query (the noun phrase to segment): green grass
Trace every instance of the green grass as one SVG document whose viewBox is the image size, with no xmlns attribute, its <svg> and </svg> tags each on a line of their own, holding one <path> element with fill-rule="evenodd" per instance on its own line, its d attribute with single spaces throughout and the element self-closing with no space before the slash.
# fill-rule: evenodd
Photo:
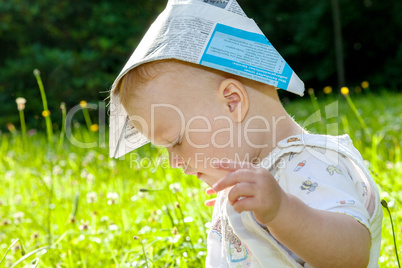
<svg viewBox="0 0 402 268">
<path fill-rule="evenodd" d="M 206 186 L 196 179 L 183 174 L 180 170 L 163 168 L 150 162 L 149 167 L 140 169 L 128 157 L 124 160 L 109 160 L 107 148 L 84 149 L 75 147 L 65 140 L 61 147 L 50 145 L 44 132 L 28 138 L 28 145 L 24 146 L 22 133 L 3 133 L 0 142 L 0 177 L 2 181 L 0 189 L 0 260 L 8 252 L 2 263 L 10 267 L 26 254 L 21 266 L 31 263 L 31 267 L 120 267 L 203 267 L 206 253 L 206 240 L 212 209 L 202 204 L 209 198 L 204 193 Z M 356 147 L 362 154 L 381 192 L 381 197 L 387 200 L 394 222 L 397 244 L 402 245 L 402 203 L 402 161 L 401 156 L 402 94 L 383 92 L 379 94 L 366 93 L 350 96 L 368 128 L 363 130 L 362 124 L 344 97 L 333 95 L 317 97 L 323 120 L 306 126 L 311 132 L 337 134 L 346 133 L 350 135 Z M 397 267 L 390 220 L 384 209 L 383 234 L 380 262 L 382 267 Z M 288 110 L 302 126 L 310 115 L 316 112 L 309 97 L 284 104 Z M 138 150 L 138 154 L 143 157 L 151 155 L 160 163 L 166 160 L 166 151 L 148 145 Z M 97 141 L 97 132 L 90 132 L 82 127 L 74 129 L 74 135 L 81 141 Z M 338 116 L 332 107 L 330 115 L 325 115 L 325 107 L 335 102 L 338 108 Z M 16 238 L 20 240 L 7 251 Z M 400 245 L 398 254 L 402 255 Z"/>
</svg>

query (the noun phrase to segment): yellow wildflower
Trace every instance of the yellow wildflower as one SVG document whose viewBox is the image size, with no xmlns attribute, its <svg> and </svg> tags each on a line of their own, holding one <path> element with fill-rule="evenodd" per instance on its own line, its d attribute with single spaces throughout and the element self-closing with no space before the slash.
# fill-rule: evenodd
<svg viewBox="0 0 402 268">
<path fill-rule="evenodd" d="M 99 130 L 99 125 L 97 124 L 93 124 L 90 126 L 90 130 L 93 132 L 95 132 Z"/>
<path fill-rule="evenodd" d="M 342 95 L 348 95 L 349 94 L 349 90 L 348 87 L 342 87 L 341 90 L 340 89 Z"/>
<path fill-rule="evenodd" d="M 15 126 L 11 123 L 7 123 L 7 127 L 10 132 L 13 133 L 17 130 L 16 129 Z"/>
<path fill-rule="evenodd" d="M 355 88 L 355 92 L 358 93 L 359 93 L 363 90 L 362 89 L 360 86 L 356 86 Z"/>
<path fill-rule="evenodd" d="M 369 86 L 369 82 L 368 81 L 364 81 L 361 83 L 361 87 L 364 89 L 367 89 Z"/>
<path fill-rule="evenodd" d="M 43 117 L 47 117 L 50 116 L 50 111 L 48 110 L 44 110 L 43 112 L 42 110 L 42 115 Z"/>
<path fill-rule="evenodd" d="M 80 101 L 79 105 L 83 108 L 85 108 L 87 106 L 87 102 L 85 100 L 81 100 L 83 101 Z"/>
<path fill-rule="evenodd" d="M 323 92 L 326 94 L 330 94 L 332 91 L 332 87 L 330 86 L 326 86 L 325 88 L 324 86 Z"/>
</svg>

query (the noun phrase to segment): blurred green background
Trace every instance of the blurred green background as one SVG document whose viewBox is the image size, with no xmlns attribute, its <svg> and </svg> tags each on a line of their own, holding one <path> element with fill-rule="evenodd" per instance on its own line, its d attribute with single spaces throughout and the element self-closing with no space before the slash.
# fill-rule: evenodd
<svg viewBox="0 0 402 268">
<path fill-rule="evenodd" d="M 53 118 L 61 119 L 59 104 L 63 101 L 67 103 L 67 110 L 81 100 L 96 101 L 105 99 L 113 81 L 154 19 L 165 8 L 166 0 L 151 0 L 143 1 L 135 0 L 119 1 L 103 0 L 91 1 L 61 0 L 57 1 L 45 0 L 32 1 L 24 0 L 2 0 L 0 6 L 0 130 L 5 130 L 7 122 L 18 124 L 15 99 L 24 96 L 28 101 L 26 108 L 27 118 L 29 128 L 38 128 L 44 124 L 36 80 L 31 72 L 37 67 L 41 72 Z M 331 0 L 290 0 L 286 1 L 274 0 L 255 0 L 251 1 L 239 0 L 246 14 L 255 20 L 271 42 L 305 83 L 306 87 L 321 89 L 328 85 L 337 87 L 332 9 Z M 371 88 L 380 90 L 384 87 L 391 91 L 401 89 L 402 79 L 400 68 L 402 61 L 402 47 L 401 43 L 402 23 L 399 16 L 402 12 L 402 1 L 390 0 L 339 0 L 340 16 L 342 32 L 346 86 L 357 86 L 363 81 L 369 81 Z"/>
</svg>

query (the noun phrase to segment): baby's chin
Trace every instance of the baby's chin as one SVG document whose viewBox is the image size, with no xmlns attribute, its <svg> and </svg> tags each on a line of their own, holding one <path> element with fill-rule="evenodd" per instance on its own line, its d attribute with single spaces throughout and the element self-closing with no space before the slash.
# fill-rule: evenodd
<svg viewBox="0 0 402 268">
<path fill-rule="evenodd" d="M 210 187 L 212 188 L 212 187 L 215 183 L 219 181 L 220 177 L 216 176 L 206 175 L 208 174 L 203 174 L 198 178 L 205 183 Z"/>
</svg>

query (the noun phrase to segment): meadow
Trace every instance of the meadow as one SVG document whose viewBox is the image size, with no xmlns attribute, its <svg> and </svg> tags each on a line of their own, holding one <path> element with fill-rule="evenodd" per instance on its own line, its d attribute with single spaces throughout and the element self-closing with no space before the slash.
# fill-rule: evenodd
<svg viewBox="0 0 402 268">
<path fill-rule="evenodd" d="M 19 126 L 9 125 L 9 131 L 0 134 L 0 266 L 11 267 L 203 267 L 206 254 L 206 240 L 213 208 L 204 206 L 204 202 L 210 198 L 205 193 L 207 186 L 192 176 L 185 175 L 181 170 L 166 168 L 167 155 L 164 149 L 146 145 L 124 159 L 109 159 L 107 146 L 103 144 L 102 126 L 92 122 L 85 102 L 80 103 L 86 124 L 75 123 L 71 133 L 78 141 L 98 143 L 94 148 L 80 148 L 70 143 L 69 138 L 64 135 L 66 128 L 52 130 L 49 113 L 44 101 L 43 115 L 48 127 L 36 133 L 23 124 Z M 344 87 L 341 95 L 328 87 L 323 90 L 310 90 L 305 98 L 298 100 L 283 99 L 284 105 L 299 123 L 314 133 L 349 134 L 356 148 L 360 151 L 380 190 L 381 198 L 385 200 L 392 215 L 398 249 L 401 256 L 402 234 L 402 160 L 401 156 L 402 130 L 402 94 L 385 90 L 371 94 L 368 83 L 347 91 Z M 397 267 L 391 220 L 385 207 L 384 213 L 380 267 Z M 25 114 L 16 108 L 23 122 Z M 57 112 L 67 113 L 64 106 L 61 110 Z M 42 86 L 41 97 L 46 97 Z"/>
</svg>

